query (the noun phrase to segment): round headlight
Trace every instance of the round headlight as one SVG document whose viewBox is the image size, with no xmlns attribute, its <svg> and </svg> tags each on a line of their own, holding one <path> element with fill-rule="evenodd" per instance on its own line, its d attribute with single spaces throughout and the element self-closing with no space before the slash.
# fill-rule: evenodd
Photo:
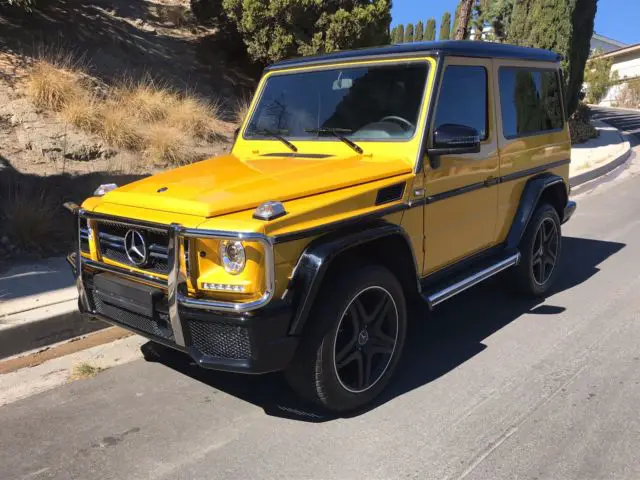
<svg viewBox="0 0 640 480">
<path fill-rule="evenodd" d="M 225 269 L 228 273 L 236 275 L 242 272 L 245 266 L 246 258 L 245 250 L 241 241 L 221 241 L 219 248 L 220 257 Z"/>
</svg>

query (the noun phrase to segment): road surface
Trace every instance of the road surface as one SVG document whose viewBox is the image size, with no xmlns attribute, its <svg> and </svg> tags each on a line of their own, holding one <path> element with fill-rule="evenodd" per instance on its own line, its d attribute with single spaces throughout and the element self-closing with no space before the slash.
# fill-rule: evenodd
<svg viewBox="0 0 640 480">
<path fill-rule="evenodd" d="M 541 303 L 509 297 L 499 278 L 463 294 L 439 308 L 434 315 L 415 318 L 399 375 L 379 405 L 348 418 L 337 418 L 308 407 L 295 399 L 279 375 L 252 378 L 195 369 L 182 355 L 168 356 L 161 364 L 139 360 L 106 371 L 89 380 L 75 382 L 0 408 L 0 478 L 5 479 L 336 479 L 621 479 L 640 478 L 640 201 L 640 160 L 632 158 L 631 165 L 578 196 L 578 211 L 564 229 L 562 272 L 554 294 Z M 640 117 L 623 112 L 616 121 L 629 131 L 640 128 Z"/>
</svg>

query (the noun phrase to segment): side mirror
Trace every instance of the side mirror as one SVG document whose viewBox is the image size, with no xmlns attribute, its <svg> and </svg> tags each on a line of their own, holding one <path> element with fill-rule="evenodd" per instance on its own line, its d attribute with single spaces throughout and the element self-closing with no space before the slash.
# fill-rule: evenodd
<svg viewBox="0 0 640 480">
<path fill-rule="evenodd" d="M 480 152 L 480 136 L 478 131 L 474 128 L 457 124 L 443 124 L 436 128 L 433 134 L 432 148 L 427 148 L 426 152 L 429 157 L 432 168 L 438 168 L 440 164 L 439 156 L 444 155 L 451 155 L 471 153 L 476 153 Z"/>
</svg>

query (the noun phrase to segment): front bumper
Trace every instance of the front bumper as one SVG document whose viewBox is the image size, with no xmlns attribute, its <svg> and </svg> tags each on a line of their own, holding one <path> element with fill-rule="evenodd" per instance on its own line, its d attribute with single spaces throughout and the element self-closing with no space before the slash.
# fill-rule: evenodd
<svg viewBox="0 0 640 480">
<path fill-rule="evenodd" d="M 201 366 L 221 370 L 250 373 L 263 373 L 284 369 L 293 355 L 298 339 L 287 334 L 292 315 L 289 305 L 272 301 L 274 289 L 273 246 L 268 237 L 257 233 L 187 229 L 179 225 L 163 226 L 169 233 L 168 259 L 170 270 L 167 281 L 82 257 L 80 238 L 77 251 L 67 258 L 74 272 L 79 293 L 79 307 L 83 314 L 126 328 L 162 344 L 187 353 Z M 235 303 L 196 298 L 187 295 L 183 244 L 186 237 L 247 239 L 263 243 L 265 254 L 265 294 L 257 300 L 245 303 Z M 94 281 L 98 275 L 129 283 L 130 291 L 147 289 L 149 296 L 153 298 L 153 308 L 142 308 L 134 303 L 128 303 L 126 284 L 121 296 L 106 297 L 94 287 Z M 101 218 L 100 214 L 83 211 L 76 205 L 67 203 L 66 207 L 78 216 L 79 224 L 81 218 Z M 129 224 L 133 228 L 143 223 L 126 219 L 117 219 L 119 223 Z"/>
</svg>

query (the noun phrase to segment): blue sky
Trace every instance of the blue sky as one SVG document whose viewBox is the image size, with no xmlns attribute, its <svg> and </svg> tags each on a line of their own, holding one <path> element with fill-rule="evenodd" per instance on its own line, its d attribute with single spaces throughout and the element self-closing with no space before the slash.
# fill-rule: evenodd
<svg viewBox="0 0 640 480">
<path fill-rule="evenodd" d="M 638 19 L 640 19 L 640 0 L 599 0 L 595 24 L 595 32 L 628 44 L 640 43 L 640 28 L 638 28 Z M 438 32 L 441 17 L 445 11 L 449 11 L 453 14 L 459 0 L 393 0 L 392 21 L 392 26 L 401 23 L 417 22 L 421 18 L 423 22 L 432 17 L 436 19 Z"/>
</svg>

